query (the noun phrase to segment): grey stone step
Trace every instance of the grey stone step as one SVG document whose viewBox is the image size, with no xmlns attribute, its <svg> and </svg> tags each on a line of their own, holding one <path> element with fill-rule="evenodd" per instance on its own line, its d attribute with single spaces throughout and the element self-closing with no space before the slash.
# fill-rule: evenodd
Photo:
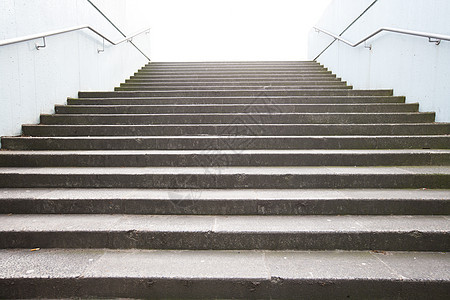
<svg viewBox="0 0 450 300">
<path fill-rule="evenodd" d="M 43 249 L 32 252 L 28 249 L 0 250 L 0 260 L 4 262 L 0 272 L 0 298 L 95 298 L 184 299 L 188 298 L 253 299 L 298 299 L 299 295 L 307 299 L 446 299 L 450 285 L 448 254 L 435 252 L 363 251 L 236 251 L 230 250 L 214 251 L 210 250 L 196 251 L 157 250 L 59 249 Z"/>
<path fill-rule="evenodd" d="M 78 94 L 79 98 L 90 98 L 139 97 L 201 97 L 234 96 L 251 96 L 255 97 L 286 96 L 393 96 L 393 90 L 350 90 L 344 89 L 300 90 L 272 90 L 256 89 L 254 90 L 210 90 L 206 91 L 198 90 L 159 91 L 113 91 L 109 92 L 103 91 L 80 91 Z"/>
<path fill-rule="evenodd" d="M 446 216 L 238 216 L 146 215 L 100 215 L 94 214 L 84 215 L 27 214 L 23 215 L 0 215 L 0 248 L 69 248 L 154 249 L 213 250 L 370 250 L 398 251 L 449 251 L 450 247 L 449 231 L 450 227 L 450 219 Z"/>
<path fill-rule="evenodd" d="M 414 112 L 418 112 L 419 103 L 409 103 L 407 104 L 212 104 L 182 105 L 178 104 L 158 105 L 62 105 L 55 105 L 55 114 L 138 114 L 161 113 L 186 113 L 190 112 L 205 113 L 222 113 L 257 112 L 270 112 L 287 113 L 291 112 L 312 113 L 323 113 L 350 112 L 361 113 Z"/>
<path fill-rule="evenodd" d="M 213 85 L 195 86 L 153 86 L 145 84 L 121 84 L 121 86 L 113 88 L 116 91 L 130 91 L 151 90 L 160 91 L 165 90 L 169 91 L 180 90 L 231 90 L 253 90 L 257 89 L 268 90 L 277 90 L 281 89 L 286 90 L 309 90 L 313 89 L 317 90 L 324 89 L 352 89 L 352 86 L 341 85 L 331 86 L 330 85 L 324 86 L 317 85 L 307 86 L 262 86 L 264 85 L 256 86 L 246 86 L 242 85 L 236 86 Z"/>
<path fill-rule="evenodd" d="M 306 76 L 302 75 L 294 76 L 270 76 L 264 75 L 256 76 L 258 75 L 250 76 L 223 76 L 225 75 L 217 76 L 166 76 L 162 77 L 149 75 L 131 75 L 129 81 L 161 82 L 165 82 L 169 83 L 174 82 L 192 82 L 194 81 L 198 83 L 209 82 L 255 82 L 266 83 L 274 82 L 272 83 L 295 82 L 312 82 L 310 81 L 319 82 L 344 82 L 335 75 L 331 74 L 332 75 L 312 75 Z"/>
<path fill-rule="evenodd" d="M 416 189 L 319 189 L 287 190 L 245 189 L 235 190 L 173 189 L 169 190 L 139 189 L 78 189 L 74 188 L 64 189 L 50 189 L 29 188 L 25 189 L 0 189 L 0 214 L 7 214 L 154 214 L 221 215 L 404 215 L 450 215 L 450 190 Z"/>
<path fill-rule="evenodd" d="M 48 115 L 42 114 L 40 117 L 41 124 L 87 124 L 91 125 L 112 124 L 142 125 L 151 124 L 243 124 L 351 124 L 398 123 L 427 123 L 434 122 L 435 117 L 435 113 L 421 113 L 417 112 L 409 113 L 270 113 L 261 112 L 257 113 L 175 113 L 171 114 L 167 113 L 155 114 L 56 114 Z"/>
<path fill-rule="evenodd" d="M 170 149 L 174 150 L 223 149 L 423 149 L 449 149 L 450 135 L 420 135 L 418 136 L 128 136 L 76 137 L 2 137 L 2 145 L 3 149 L 20 150 L 161 150 Z"/>
<path fill-rule="evenodd" d="M 229 80 L 203 81 L 198 80 L 194 81 L 182 80 L 161 80 L 131 79 L 125 80 L 125 84 L 145 84 L 151 86 L 174 86 L 172 85 L 181 86 L 181 85 L 188 86 L 203 86 L 210 85 L 225 86 L 236 85 L 240 86 L 242 85 L 246 86 L 250 85 L 253 86 L 293 86 L 297 85 L 300 86 L 304 85 L 309 86 L 315 85 L 322 86 L 328 86 L 330 85 L 335 86 L 342 85 L 346 85 L 346 81 L 330 80 L 322 80 L 318 81 L 304 80 L 274 81 L 266 80 L 253 81 L 249 80 L 247 81 L 236 79 Z"/>
<path fill-rule="evenodd" d="M 257 75 L 284 76 L 289 75 L 293 76 L 300 75 L 323 75 L 332 74 L 332 72 L 322 68 L 314 68 L 314 69 L 287 70 L 278 71 L 262 70 L 248 70 L 250 69 L 242 70 L 210 70 L 206 71 L 198 70 L 185 71 L 158 70 L 140 70 L 133 75 L 151 75 L 155 76 L 159 75 L 168 76 L 214 76 L 228 75 L 235 76 Z"/>
<path fill-rule="evenodd" d="M 0 187 L 7 188 L 112 188 L 129 188 L 176 189 L 180 188 L 197 189 L 259 188 L 266 189 L 291 189 L 304 188 L 308 189 L 377 188 L 419 188 L 446 189 L 450 188 L 450 166 L 403 166 L 401 167 L 254 167 L 135 167 L 131 168 L 117 167 L 101 167 L 95 168 L 91 167 L 17 168 L 0 168 Z"/>
<path fill-rule="evenodd" d="M 266 80 L 279 81 L 304 80 L 308 81 L 315 80 L 340 80 L 335 74 L 329 73 L 322 73 L 317 73 L 288 74 L 238 74 L 240 75 L 232 74 L 163 74 L 157 75 L 149 73 L 148 74 L 140 73 L 134 73 L 134 75 L 130 76 L 130 79 L 172 80 L 190 80 L 188 81 L 196 80 L 194 81 L 201 80 L 199 81 L 205 80 L 209 81 L 210 80 L 232 80 L 245 81 Z"/>
<path fill-rule="evenodd" d="M 254 66 L 246 65 L 244 66 L 145 66 L 139 69 L 139 71 L 153 71 L 162 72 L 166 71 L 171 72 L 273 72 L 280 72 L 287 71 L 285 72 L 302 71 L 328 71 L 328 69 L 324 67 L 319 65 L 293 66 L 262 66 L 258 65 Z"/>
<path fill-rule="evenodd" d="M 182 167 L 209 166 L 396 166 L 419 165 L 450 165 L 450 150 L 194 150 L 153 150 L 131 151 L 111 151 L 0 151 L 0 167 L 140 167 L 159 166 Z"/>
<path fill-rule="evenodd" d="M 397 135 L 412 136 L 423 136 L 416 138 L 419 148 L 425 147 L 429 147 L 428 141 L 433 138 L 423 137 L 429 135 L 447 135 L 442 137 L 444 141 L 448 141 L 450 130 L 450 125 L 443 123 L 403 123 L 399 124 L 263 124 L 197 124 L 193 125 L 181 124 L 146 125 L 34 125 L 23 125 L 22 129 L 25 136 L 125 136 L 178 136 L 183 135 L 192 136 L 203 135 L 222 136 L 242 135 L 265 136 L 297 136 L 312 137 L 317 136 L 321 137 L 346 136 L 393 136 Z M 381 141 L 379 144 L 374 142 L 369 144 L 376 148 L 381 145 L 388 145 Z M 249 145 L 249 140 L 244 143 Z M 315 143 L 309 145 L 319 145 Z M 397 145 L 401 144 L 392 144 L 392 146 Z M 433 143 L 430 145 L 437 145 Z"/>
<path fill-rule="evenodd" d="M 279 104 L 362 104 L 405 103 L 405 97 L 399 96 L 272 96 L 268 97 L 264 95 L 252 96 L 240 97 L 236 96 L 222 97 L 177 97 L 173 98 L 167 97 L 113 97 L 91 98 L 87 97 L 81 98 L 68 98 L 67 103 L 70 105 L 156 105 L 164 105 L 211 104 L 264 104 L 268 105 Z"/>
<path fill-rule="evenodd" d="M 240 66 L 245 65 L 258 66 L 256 65 L 266 66 L 270 65 L 279 66 L 293 65 L 295 66 L 316 65 L 320 65 L 320 62 L 310 61 L 209 61 L 187 62 L 153 62 L 153 61 L 146 64 L 145 66 L 194 66 L 231 66 L 235 65 Z"/>
</svg>

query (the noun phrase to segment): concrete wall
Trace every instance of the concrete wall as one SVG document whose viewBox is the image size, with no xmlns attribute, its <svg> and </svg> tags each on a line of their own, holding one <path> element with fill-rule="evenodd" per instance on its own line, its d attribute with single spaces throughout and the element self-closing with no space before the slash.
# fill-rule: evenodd
<svg viewBox="0 0 450 300">
<path fill-rule="evenodd" d="M 420 111 L 435 111 L 437 115 L 436 120 L 450 122 L 450 42 L 443 40 L 439 46 L 428 42 L 427 38 L 402 35 L 391 33 L 382 33 L 367 42 L 372 45 L 372 50 L 367 49 L 362 45 L 354 49 L 340 42 L 336 42 L 317 59 L 321 63 L 355 87 L 359 89 L 374 89 L 385 88 L 394 89 L 395 95 L 405 95 L 408 102 L 420 102 Z M 392 27 L 450 35 L 450 0 L 378 0 L 370 10 L 341 36 L 352 42 L 356 42 L 381 27 Z M 343 31 L 374 0 L 333 0 L 316 26 L 337 34 Z M 313 59 L 334 39 L 322 33 L 318 33 L 311 29 L 309 36 L 309 44 L 308 55 L 309 59 Z"/>
<path fill-rule="evenodd" d="M 39 113 L 53 113 L 54 104 L 64 104 L 67 97 L 75 97 L 79 90 L 111 90 L 147 62 L 144 56 L 135 49 L 131 44 L 126 42 L 116 46 L 105 43 L 105 51 L 97 54 L 97 49 L 102 48 L 102 39 L 86 30 L 46 38 L 48 47 L 35 50 L 35 43 L 43 43 L 41 39 L 0 47 L 0 135 L 4 136 L 21 134 L 21 124 L 39 123 Z M 69 27 L 84 24 L 89 24 L 113 40 L 122 38 L 121 34 L 110 24 L 85 0 L 0 0 L 0 40 Z M 127 10 L 126 0 L 94 0 L 93 2 L 127 35 L 149 25 L 126 17 L 131 15 Z M 149 55 L 149 36 L 144 34 L 132 41 Z"/>
</svg>

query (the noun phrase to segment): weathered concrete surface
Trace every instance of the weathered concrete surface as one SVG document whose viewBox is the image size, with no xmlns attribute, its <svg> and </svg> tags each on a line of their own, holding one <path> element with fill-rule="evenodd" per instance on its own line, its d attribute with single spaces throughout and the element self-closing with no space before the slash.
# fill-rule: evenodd
<svg viewBox="0 0 450 300">
<path fill-rule="evenodd" d="M 0 167 L 143 167 L 158 166 L 181 167 L 210 166 L 331 166 L 371 166 L 446 165 L 450 165 L 450 150 L 431 150 L 427 149 L 397 150 L 294 150 L 165 150 L 145 150 L 71 151 L 0 151 Z"/>
<path fill-rule="evenodd" d="M 180 214 L 203 215 L 388 215 L 392 214 L 401 215 L 450 215 L 450 191 L 422 189 L 416 190 L 368 189 L 312 190 L 305 189 L 297 190 L 266 190 L 262 189 L 254 190 L 250 189 L 240 190 L 201 190 L 197 189 L 171 190 L 129 189 L 0 189 L 0 213 L 7 214 L 60 214 L 64 213 L 87 214 L 111 214 L 115 213 L 138 214 L 164 214 L 169 215 Z"/>
<path fill-rule="evenodd" d="M 0 248 L 100 248 L 125 249 L 129 248 L 152 249 L 223 249 L 316 250 L 366 250 L 375 249 L 399 251 L 448 251 L 450 247 L 449 231 L 450 227 L 450 219 L 445 216 L 248 216 L 138 215 L 35 215 L 0 215 Z"/>
<path fill-rule="evenodd" d="M 124 250 L 116 251 L 96 249 L 73 250 L 63 249 L 43 249 L 33 252 L 25 250 L 0 250 L 0 298 L 75 297 L 198 298 L 229 298 L 298 299 L 299 295 L 311 298 L 329 299 L 344 298 L 394 298 L 417 299 L 444 299 L 448 291 L 450 279 L 448 271 L 449 265 L 448 255 L 443 253 L 393 252 L 342 252 L 338 251 L 308 252 L 291 251 L 287 252 L 255 251 L 172 251 Z"/>
</svg>

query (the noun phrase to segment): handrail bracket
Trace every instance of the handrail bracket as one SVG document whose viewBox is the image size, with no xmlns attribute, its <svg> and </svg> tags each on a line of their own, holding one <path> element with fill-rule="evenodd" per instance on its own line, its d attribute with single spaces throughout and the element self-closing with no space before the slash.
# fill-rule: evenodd
<svg viewBox="0 0 450 300">
<path fill-rule="evenodd" d="M 437 39 L 430 37 L 428 39 L 430 43 L 435 43 L 435 45 L 439 45 L 441 43 L 441 39 Z"/>
<path fill-rule="evenodd" d="M 46 46 L 46 37 L 44 36 L 41 38 L 43 39 L 43 43 L 45 44 L 41 45 L 38 45 L 36 42 L 35 45 L 36 50 L 39 50 L 41 48 L 45 48 Z"/>
<path fill-rule="evenodd" d="M 97 52 L 100 53 L 105 51 L 105 40 L 103 37 L 102 48 L 103 49 L 97 49 Z"/>
</svg>

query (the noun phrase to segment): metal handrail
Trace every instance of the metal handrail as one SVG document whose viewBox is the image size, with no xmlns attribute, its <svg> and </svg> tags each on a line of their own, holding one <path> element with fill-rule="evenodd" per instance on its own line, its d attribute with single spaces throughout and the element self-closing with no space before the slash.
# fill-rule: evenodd
<svg viewBox="0 0 450 300">
<path fill-rule="evenodd" d="M 374 36 L 384 31 L 392 32 L 397 33 L 416 36 L 427 37 L 430 42 L 434 42 L 438 46 L 442 40 L 450 41 L 450 36 L 446 35 L 432 33 L 415 31 L 403 29 L 396 28 L 384 27 L 380 28 L 371 34 L 367 36 L 358 42 L 354 43 L 344 39 L 341 37 L 323 29 L 316 27 L 312 27 L 317 31 L 322 32 L 338 40 L 339 40 L 352 47 L 355 47 L 363 43 Z"/>
<path fill-rule="evenodd" d="M 88 29 L 96 34 L 108 42 L 113 45 L 117 45 L 126 41 L 130 41 L 132 38 L 145 32 L 149 32 L 150 28 L 146 28 L 139 31 L 129 36 L 127 36 L 117 41 L 113 41 L 102 34 L 99 31 L 88 25 L 80 25 L 78 26 L 71 27 L 40 33 L 34 34 L 26 36 L 16 38 L 8 39 L 0 41 L 0 46 L 3 46 L 16 43 L 23 42 L 40 38 L 44 38 L 51 36 L 62 34 L 79 30 Z"/>
</svg>

